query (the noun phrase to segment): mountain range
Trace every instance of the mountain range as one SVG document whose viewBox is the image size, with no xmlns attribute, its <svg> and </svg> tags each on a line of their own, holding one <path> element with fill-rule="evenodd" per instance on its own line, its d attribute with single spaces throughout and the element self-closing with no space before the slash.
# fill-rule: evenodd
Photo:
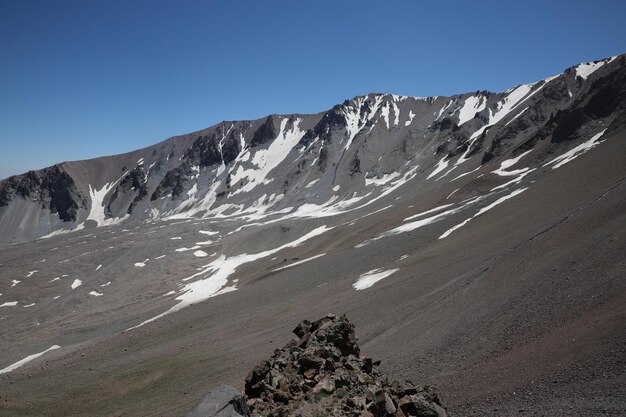
<svg viewBox="0 0 626 417">
<path fill-rule="evenodd" d="M 574 66 L 559 74 L 500 92 L 478 91 L 446 97 L 413 97 L 374 93 L 349 99 L 322 113 L 275 115 L 252 121 L 228 121 L 125 154 L 63 163 L 0 181 L 0 339 L 2 343 L 0 409 L 4 415 L 181 415 L 191 410 L 208 386 L 239 381 L 247 368 L 272 351 L 298 321 L 330 313 L 347 314 L 361 332 L 361 350 L 382 359 L 387 372 L 437 385 L 452 415 L 618 415 L 625 410 L 626 273 L 626 54 Z"/>
</svg>

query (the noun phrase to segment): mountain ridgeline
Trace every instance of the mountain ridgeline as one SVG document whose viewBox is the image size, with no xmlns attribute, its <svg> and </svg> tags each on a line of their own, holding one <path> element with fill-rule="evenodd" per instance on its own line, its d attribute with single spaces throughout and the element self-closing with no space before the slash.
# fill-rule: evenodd
<svg viewBox="0 0 626 417">
<path fill-rule="evenodd" d="M 568 152 L 580 153 L 598 141 L 609 140 L 626 129 L 626 55 L 573 66 L 562 73 L 531 84 L 524 84 L 499 93 L 480 91 L 448 97 L 410 97 L 387 94 L 371 94 L 353 98 L 322 113 L 307 115 L 272 115 L 256 121 L 225 121 L 201 131 L 168 139 L 156 145 L 125 154 L 82 161 L 66 162 L 6 179 L 0 183 L 0 243 L 9 244 L 41 238 L 49 235 L 125 222 L 130 223 L 162 218 L 194 217 L 246 217 L 252 219 L 279 214 L 294 217 L 324 216 L 325 210 L 339 210 L 376 199 L 394 184 L 437 189 L 437 184 L 469 174 L 486 165 L 498 168 L 503 160 L 533 151 L 527 165 L 531 171 Z"/>
</svg>

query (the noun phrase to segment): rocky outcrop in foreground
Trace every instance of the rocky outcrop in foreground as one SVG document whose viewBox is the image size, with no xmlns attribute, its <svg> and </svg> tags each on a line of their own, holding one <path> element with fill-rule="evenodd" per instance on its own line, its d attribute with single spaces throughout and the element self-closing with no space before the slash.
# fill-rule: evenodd
<svg viewBox="0 0 626 417">
<path fill-rule="evenodd" d="M 394 416 L 399 417 L 442 417 L 447 416 L 433 388 L 414 385 L 411 381 L 392 381 L 377 367 L 381 362 L 361 356 L 353 325 L 343 316 L 328 315 L 314 322 L 304 320 L 293 331 L 299 339 L 290 341 L 285 347 L 276 350 L 272 357 L 259 363 L 246 377 L 244 396 L 231 387 L 223 386 L 211 391 L 188 417 L 286 416 L 317 417 L 325 416 L 354 417 Z"/>
</svg>

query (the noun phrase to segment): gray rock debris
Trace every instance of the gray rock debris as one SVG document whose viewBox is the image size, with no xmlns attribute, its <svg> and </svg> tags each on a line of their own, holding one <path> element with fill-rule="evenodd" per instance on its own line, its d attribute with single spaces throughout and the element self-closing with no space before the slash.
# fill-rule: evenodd
<svg viewBox="0 0 626 417">
<path fill-rule="evenodd" d="M 314 322 L 304 320 L 293 331 L 299 339 L 290 341 L 285 347 L 276 350 L 272 357 L 259 363 L 245 378 L 245 398 L 233 388 L 222 386 L 209 394 L 189 417 L 222 416 L 238 416 L 309 417 L 320 416 L 351 417 L 445 417 L 446 413 L 436 393 L 431 387 L 414 385 L 411 381 L 392 381 L 377 368 L 380 362 L 361 356 L 353 324 L 344 316 L 328 315 Z"/>
</svg>

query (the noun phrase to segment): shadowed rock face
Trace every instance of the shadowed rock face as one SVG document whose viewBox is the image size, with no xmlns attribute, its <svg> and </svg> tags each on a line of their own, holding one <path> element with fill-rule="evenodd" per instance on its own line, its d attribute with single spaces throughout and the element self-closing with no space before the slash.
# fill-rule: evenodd
<svg viewBox="0 0 626 417">
<path fill-rule="evenodd" d="M 233 130 L 225 141 L 222 148 L 222 156 L 224 163 L 228 165 L 232 163 L 236 158 L 242 150 L 240 141 L 235 130 Z"/>
<path fill-rule="evenodd" d="M 277 133 L 274 124 L 274 116 L 269 116 L 266 120 L 255 132 L 250 143 L 252 147 L 253 146 L 257 146 L 272 140 L 274 138 L 275 138 Z"/>
<path fill-rule="evenodd" d="M 57 214 L 61 220 L 66 222 L 76 220 L 78 209 L 86 207 L 85 199 L 78 190 L 71 176 L 58 165 L 53 166 L 39 171 L 30 171 L 25 174 L 11 177 L 0 183 L 0 207 L 7 207 L 14 197 L 28 198 L 41 203 L 41 208 L 50 210 L 51 214 Z"/>
<path fill-rule="evenodd" d="M 442 417 L 447 416 L 433 388 L 416 386 L 410 381 L 393 381 L 377 368 L 380 362 L 360 355 L 354 325 L 344 316 L 328 315 L 313 322 L 306 320 L 300 323 L 293 331 L 299 339 L 290 341 L 285 347 L 276 350 L 270 359 L 260 362 L 246 377 L 245 392 L 247 402 L 235 389 L 221 386 L 211 391 L 188 417 L 229 416 L 272 416 L 281 417 L 294 416 L 309 417 L 325 415 L 340 417 L 392 417 Z"/>
<path fill-rule="evenodd" d="M 84 203 L 81 199 L 80 193 L 77 190 L 73 180 L 67 173 L 62 171 L 57 165 L 47 172 L 42 181 L 41 188 L 44 193 L 43 199 L 46 191 L 49 198 L 48 206 L 52 214 L 56 212 L 63 221 L 71 221 L 76 220 L 77 212 L 79 208 L 79 201 L 84 207 Z"/>
</svg>

